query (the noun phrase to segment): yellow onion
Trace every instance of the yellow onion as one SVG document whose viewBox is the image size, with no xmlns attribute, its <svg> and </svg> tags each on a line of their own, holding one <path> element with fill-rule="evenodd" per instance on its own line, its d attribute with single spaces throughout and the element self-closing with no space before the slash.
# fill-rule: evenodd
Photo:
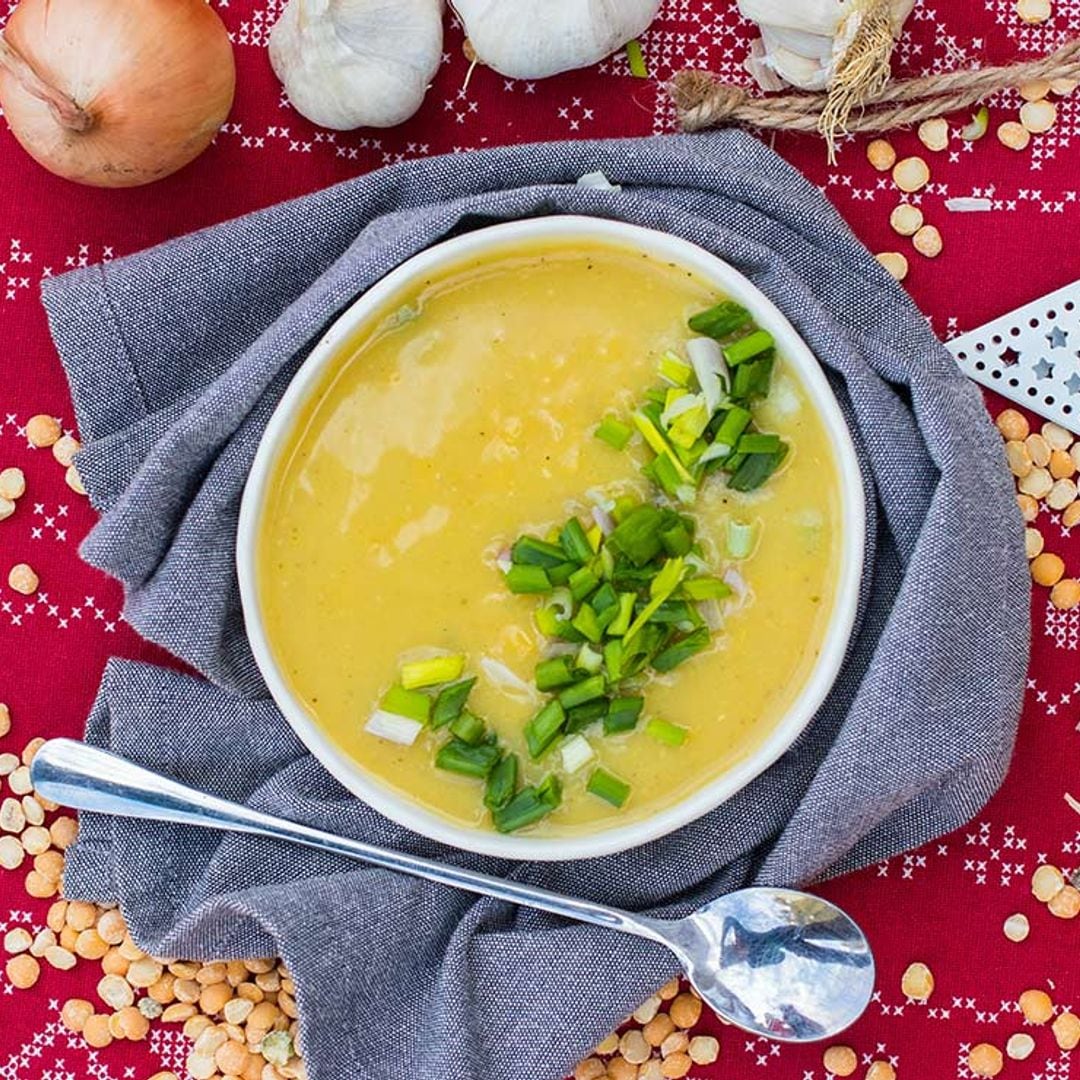
<svg viewBox="0 0 1080 1080">
<path fill-rule="evenodd" d="M 130 187 L 152 182 L 175 172 L 202 152 L 218 132 L 231 107 L 235 85 L 235 65 L 227 30 L 205 0 L 22 0 L 10 17 L 0 37 L 0 104 L 13 134 L 30 155 L 51 172 L 74 181 L 101 187 Z"/>
</svg>

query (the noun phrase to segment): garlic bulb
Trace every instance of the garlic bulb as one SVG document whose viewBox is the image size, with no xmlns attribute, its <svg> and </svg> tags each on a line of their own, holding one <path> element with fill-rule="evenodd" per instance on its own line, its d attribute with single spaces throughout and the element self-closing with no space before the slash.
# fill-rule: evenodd
<svg viewBox="0 0 1080 1080">
<path fill-rule="evenodd" d="M 417 112 L 441 60 L 443 0 L 290 0 L 270 34 L 269 51 L 271 63 L 293 106 L 304 116 L 320 126 L 341 130 L 365 126 L 383 128 L 400 124 Z"/>
<path fill-rule="evenodd" d="M 537 79 L 596 63 L 642 33 L 653 21 L 660 6 L 660 0 L 451 0 L 479 61 L 510 78 Z"/>
<path fill-rule="evenodd" d="M 764 49 L 762 61 L 787 83 L 809 90 L 823 90 L 830 87 L 837 68 L 868 19 L 879 10 L 888 14 L 886 56 L 912 10 L 915 0 L 738 0 L 739 11 L 744 17 L 757 23 L 760 27 Z"/>
</svg>

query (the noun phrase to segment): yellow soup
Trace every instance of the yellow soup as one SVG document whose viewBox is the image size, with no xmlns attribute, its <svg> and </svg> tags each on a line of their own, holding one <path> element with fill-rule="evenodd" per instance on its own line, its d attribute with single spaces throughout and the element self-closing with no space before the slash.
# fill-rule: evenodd
<svg viewBox="0 0 1080 1080">
<path fill-rule="evenodd" d="M 589 524 L 592 500 L 627 493 L 656 497 L 639 471 L 646 454 L 638 439 L 620 453 L 593 436 L 599 420 L 612 413 L 625 417 L 657 381 L 657 362 L 667 349 L 685 352 L 688 316 L 717 302 L 715 291 L 684 270 L 622 247 L 555 243 L 514 247 L 455 267 L 402 293 L 341 351 L 306 406 L 277 462 L 261 519 L 256 575 L 266 634 L 284 677 L 318 726 L 377 781 L 459 824 L 490 829 L 481 782 L 434 768 L 434 756 L 447 734 L 426 729 L 411 747 L 382 740 L 363 728 L 405 661 L 443 651 L 468 654 L 467 672 L 480 676 L 468 705 L 522 761 L 521 783 L 533 783 L 561 765 L 557 748 L 531 763 L 522 728 L 542 702 L 508 681 L 508 671 L 529 685 L 546 644 L 533 620 L 542 598 L 511 595 L 495 560 L 524 531 L 543 536 L 573 513 Z M 530 831 L 548 836 L 582 833 L 648 816 L 686 797 L 756 750 L 797 697 L 819 653 L 831 612 L 839 557 L 840 497 L 836 464 L 821 419 L 781 356 L 768 399 L 754 410 L 759 428 L 780 434 L 793 447 L 780 472 L 755 493 L 733 493 L 720 474 L 706 479 L 692 509 L 710 572 L 734 580 L 737 595 L 722 602 L 723 623 L 710 648 L 673 671 L 644 680 L 645 718 L 661 717 L 690 731 L 682 746 L 667 746 L 638 730 L 612 736 L 586 731 L 598 764 L 632 785 L 621 810 L 584 790 L 592 765 L 564 778 L 563 804 Z M 727 524 L 731 519 L 756 524 L 758 539 L 752 556 L 736 562 L 726 556 Z"/>
</svg>

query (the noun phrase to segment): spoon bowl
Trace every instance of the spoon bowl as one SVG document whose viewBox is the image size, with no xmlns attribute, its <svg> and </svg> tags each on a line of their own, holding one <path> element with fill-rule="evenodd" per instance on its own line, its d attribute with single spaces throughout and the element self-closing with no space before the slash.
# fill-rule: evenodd
<svg viewBox="0 0 1080 1080">
<path fill-rule="evenodd" d="M 832 1037 L 859 1018 L 871 998 L 875 968 L 869 944 L 859 927 L 837 907 L 818 897 L 784 888 L 747 888 L 712 900 L 685 918 L 666 921 L 374 845 L 283 819 L 204 793 L 105 751 L 73 740 L 54 738 L 40 747 L 31 764 L 31 782 L 40 796 L 72 808 L 148 820 L 166 821 L 289 841 L 472 892 L 650 939 L 672 950 L 704 1001 L 722 1018 L 749 1032 L 780 1041 L 809 1042 Z"/>
</svg>

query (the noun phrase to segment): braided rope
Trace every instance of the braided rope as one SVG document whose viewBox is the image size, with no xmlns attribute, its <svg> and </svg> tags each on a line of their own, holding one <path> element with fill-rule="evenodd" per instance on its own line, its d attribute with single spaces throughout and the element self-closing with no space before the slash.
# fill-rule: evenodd
<svg viewBox="0 0 1080 1080">
<path fill-rule="evenodd" d="M 974 69 L 966 69 L 887 83 L 866 103 L 864 109 L 847 117 L 842 129 L 845 134 L 891 130 L 969 107 L 995 92 L 1038 80 L 1080 80 L 1080 36 L 1048 55 L 1034 60 Z M 684 130 L 695 131 L 714 126 L 741 124 L 757 128 L 812 132 L 819 132 L 830 95 L 797 93 L 756 96 L 739 86 L 723 82 L 709 72 L 689 70 L 676 74 L 668 86 Z"/>
</svg>

